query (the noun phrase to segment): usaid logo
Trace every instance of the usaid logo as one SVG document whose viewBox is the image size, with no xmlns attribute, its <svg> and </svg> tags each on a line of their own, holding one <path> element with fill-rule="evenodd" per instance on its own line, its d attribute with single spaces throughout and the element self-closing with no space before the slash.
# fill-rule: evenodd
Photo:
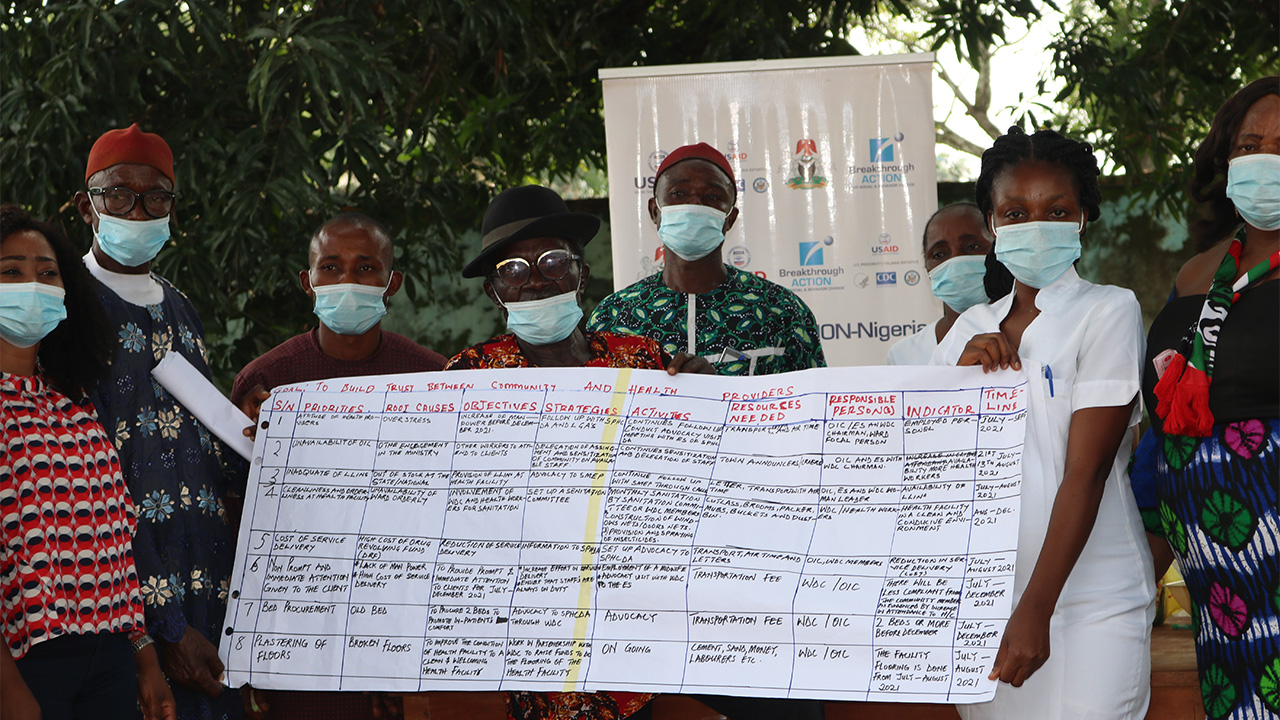
<svg viewBox="0 0 1280 720">
<path fill-rule="evenodd" d="M 650 154 L 648 161 L 650 169 L 655 172 L 656 172 L 667 155 L 666 151 L 658 150 Z"/>
<path fill-rule="evenodd" d="M 892 239 L 889 233 L 883 231 L 879 236 L 877 245 L 872 246 L 871 251 L 874 254 L 899 254 L 900 248 Z"/>
<path fill-rule="evenodd" d="M 892 271 L 888 272 L 876 272 L 876 285 L 896 285 L 897 281 L 897 273 Z"/>
<path fill-rule="evenodd" d="M 870 153 L 870 162 L 874 163 L 889 162 L 893 162 L 895 157 L 894 150 L 895 139 L 887 138 L 871 138 L 869 141 Z M 901 135 L 897 138 L 901 140 Z"/>
</svg>

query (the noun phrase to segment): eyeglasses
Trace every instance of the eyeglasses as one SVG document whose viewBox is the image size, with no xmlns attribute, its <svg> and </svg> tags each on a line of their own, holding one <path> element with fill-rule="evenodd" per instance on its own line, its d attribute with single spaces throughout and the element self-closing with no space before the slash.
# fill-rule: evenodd
<svg viewBox="0 0 1280 720">
<path fill-rule="evenodd" d="M 124 187 L 111 187 L 107 188 L 92 188 L 88 190 L 89 194 L 102 197 L 103 205 L 110 214 L 120 216 L 126 215 L 133 210 L 138 199 L 142 199 L 144 211 L 152 218 L 162 218 L 167 216 L 171 213 L 176 196 L 174 192 L 159 190 L 138 193 Z"/>
<path fill-rule="evenodd" d="M 564 249 L 552 249 L 543 253 L 537 258 L 536 265 L 541 275 L 548 280 L 556 281 L 564 278 L 571 268 L 573 261 L 582 260 L 581 256 L 573 254 Z M 513 288 L 523 287 L 529 280 L 532 273 L 530 263 L 520 256 L 498 262 L 493 273 L 506 285 Z"/>
</svg>

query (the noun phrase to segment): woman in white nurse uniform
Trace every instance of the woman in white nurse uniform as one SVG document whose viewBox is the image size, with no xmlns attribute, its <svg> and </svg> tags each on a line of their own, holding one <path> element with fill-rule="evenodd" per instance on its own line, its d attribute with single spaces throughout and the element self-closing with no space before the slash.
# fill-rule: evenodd
<svg viewBox="0 0 1280 720">
<path fill-rule="evenodd" d="M 1140 371 L 1145 343 L 1140 308 L 1132 292 L 1118 287 L 1092 284 L 1080 278 L 1074 269 L 1085 224 L 1099 216 L 1098 168 L 1090 146 L 1044 130 L 1029 136 L 1013 127 L 983 155 L 976 199 L 994 232 L 996 257 L 1014 278 L 1012 292 L 989 305 L 977 305 L 962 315 L 934 354 L 935 363 L 1023 369 L 1029 379 L 1029 409 L 1024 455 L 1014 604 L 990 677 L 1001 680 L 993 702 L 958 707 L 963 717 L 1020 720 L 1143 719 L 1150 696 L 1150 638 L 1154 593 L 1152 562 L 1126 472 L 1131 430 L 1141 416 Z"/>
</svg>

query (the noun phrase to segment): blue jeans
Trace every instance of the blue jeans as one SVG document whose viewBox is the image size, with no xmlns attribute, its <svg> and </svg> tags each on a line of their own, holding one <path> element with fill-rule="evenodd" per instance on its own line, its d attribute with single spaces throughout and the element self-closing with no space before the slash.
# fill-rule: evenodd
<svg viewBox="0 0 1280 720">
<path fill-rule="evenodd" d="M 137 706 L 137 683 L 132 647 L 125 633 L 100 633 L 91 635 L 64 635 L 37 643 L 16 663 L 22 677 L 40 706 L 44 720 L 135 720 L 141 716 Z"/>
</svg>

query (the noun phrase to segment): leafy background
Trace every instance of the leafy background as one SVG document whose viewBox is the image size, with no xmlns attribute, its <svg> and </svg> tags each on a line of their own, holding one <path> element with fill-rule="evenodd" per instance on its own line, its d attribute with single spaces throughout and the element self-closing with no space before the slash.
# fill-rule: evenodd
<svg viewBox="0 0 1280 720">
<path fill-rule="evenodd" d="M 873 12 L 924 18 L 931 47 L 951 44 L 972 56 L 1002 40 L 1010 21 L 1035 21 L 1049 2 L 950 0 L 759 0 L 754 3 L 603 0 L 425 0 L 339 0 L 225 3 L 196 0 L 6 2 L 0 21 L 0 200 L 24 204 L 86 246 L 90 239 L 69 200 L 83 185 L 84 157 L 100 133 L 135 122 L 167 138 L 175 152 L 179 208 L 175 213 L 175 238 L 158 257 L 156 269 L 185 291 L 204 319 L 215 378 L 225 389 L 243 364 L 313 323 L 308 301 L 296 285 L 310 231 L 340 209 L 358 209 L 384 221 L 396 235 L 398 268 L 406 272 L 405 296 L 395 302 L 389 326 L 447 354 L 496 332 L 499 319 L 474 283 L 457 280 L 457 270 L 476 246 L 475 231 L 491 194 L 511 185 L 542 181 L 596 199 L 579 201 L 576 207 L 603 215 L 604 128 L 599 68 L 855 54 L 849 29 Z M 1121 227 L 1084 259 L 1102 280 L 1129 285 L 1148 276 L 1160 301 L 1187 250 L 1178 239 L 1186 161 L 1217 106 L 1246 80 L 1277 71 L 1277 5 L 1272 2 L 1203 3 L 1130 0 L 1067 5 L 1047 75 L 1064 79 L 1060 112 L 1024 117 L 1025 124 L 1052 124 L 1096 143 L 1125 174 L 1110 191 Z M 606 241 L 591 243 L 594 299 L 611 288 Z M 944 201 L 970 193 L 960 187 L 939 190 Z"/>
</svg>

